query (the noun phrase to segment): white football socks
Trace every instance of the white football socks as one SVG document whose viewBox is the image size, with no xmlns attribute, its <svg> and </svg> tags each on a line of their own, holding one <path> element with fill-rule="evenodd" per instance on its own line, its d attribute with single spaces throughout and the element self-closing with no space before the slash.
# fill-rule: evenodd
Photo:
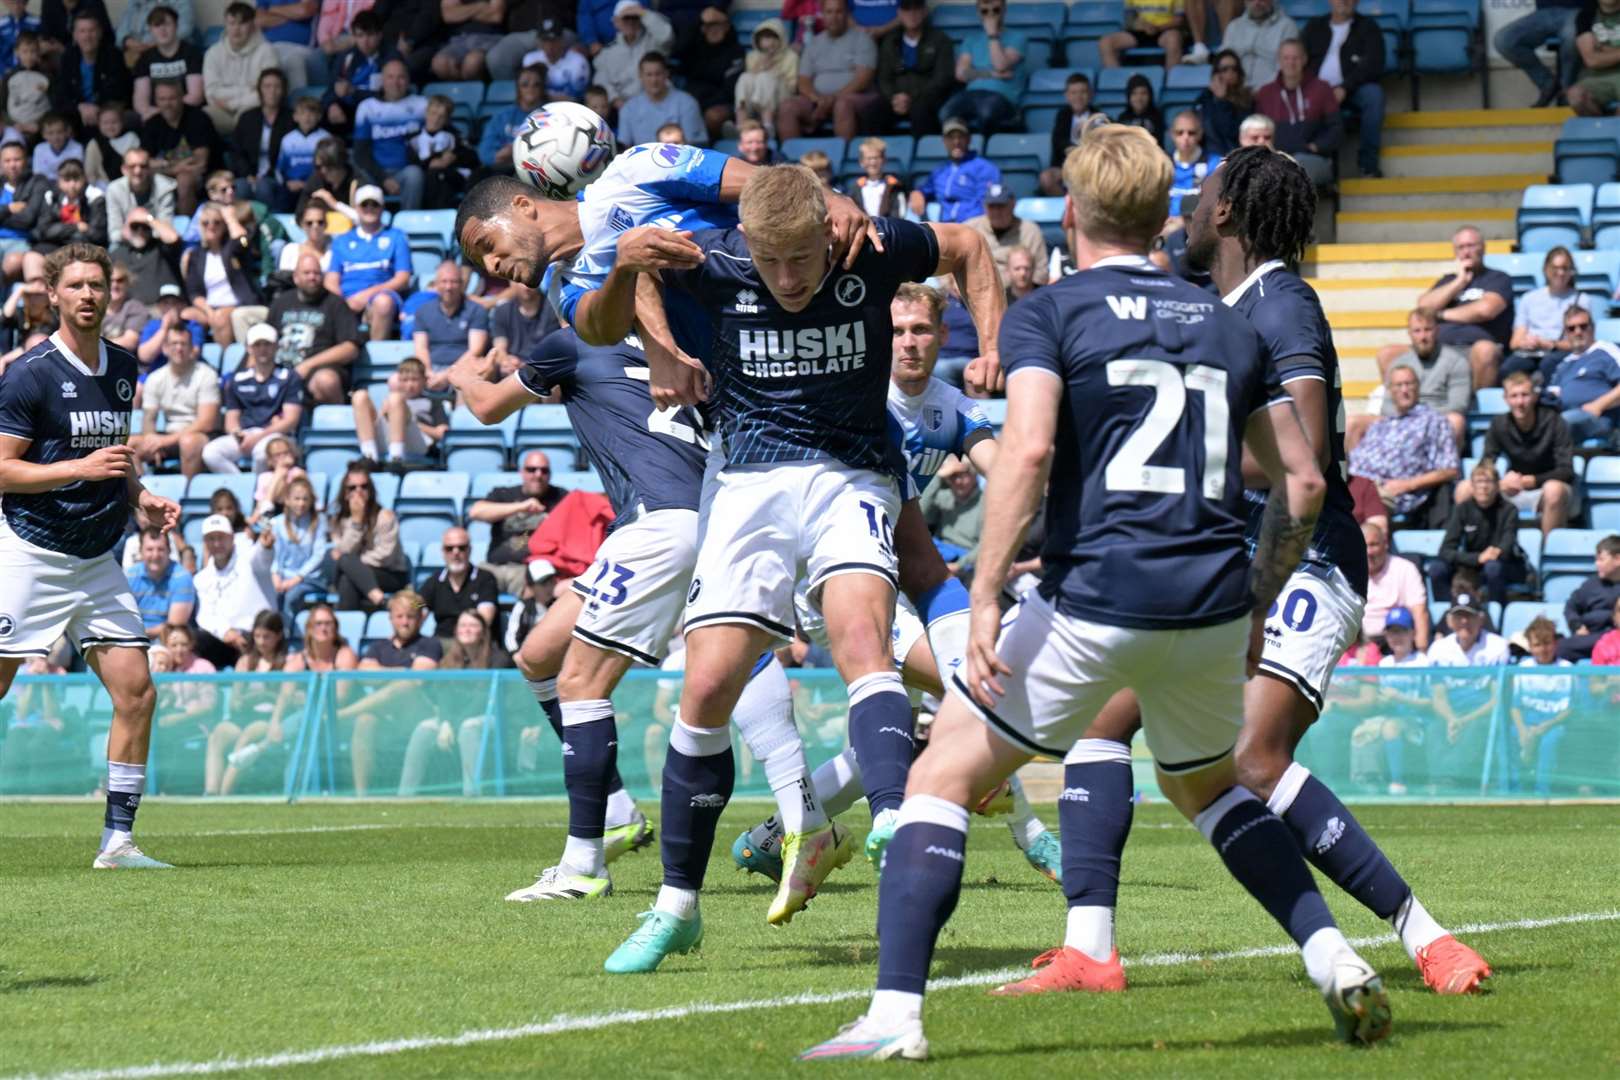
<svg viewBox="0 0 1620 1080">
<path fill-rule="evenodd" d="M 1411 959 L 1415 962 L 1419 951 L 1447 934 L 1446 930 L 1432 918 L 1414 894 L 1409 894 L 1406 900 L 1388 920 L 1399 936 L 1403 946 Z"/>
<path fill-rule="evenodd" d="M 662 885 L 653 908 L 684 920 L 689 920 L 695 916 L 698 910 L 698 891 Z"/>
<path fill-rule="evenodd" d="M 1064 944 L 1099 962 L 1107 962 L 1115 950 L 1114 931 L 1114 909 L 1106 906 L 1075 906 L 1068 909 Z"/>
</svg>

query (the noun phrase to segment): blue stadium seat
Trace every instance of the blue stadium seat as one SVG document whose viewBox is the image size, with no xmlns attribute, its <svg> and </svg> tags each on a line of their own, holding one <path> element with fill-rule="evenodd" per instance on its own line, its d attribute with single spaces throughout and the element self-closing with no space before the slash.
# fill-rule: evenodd
<svg viewBox="0 0 1620 1080">
<path fill-rule="evenodd" d="M 1598 184 L 1591 220 L 1592 241 L 1595 248 L 1604 251 L 1620 247 L 1620 184 L 1612 181 Z M 1610 164 L 1610 177 L 1620 170 L 1620 154 Z"/>
<path fill-rule="evenodd" d="M 1608 502 L 1591 505 L 1589 512 L 1592 528 L 1607 535 L 1620 533 L 1620 502 Z"/>
<path fill-rule="evenodd" d="M 362 359 L 357 363 L 354 379 L 356 385 L 385 381 L 403 359 L 414 355 L 414 345 L 408 341 L 371 341 L 366 343 Z"/>
<path fill-rule="evenodd" d="M 1099 71 L 1096 87 L 1097 107 L 1111 112 L 1122 108 L 1126 102 L 1126 83 L 1135 76 L 1140 75 L 1147 79 L 1153 91 L 1155 102 L 1162 96 L 1164 73 L 1162 68 L 1121 67 L 1117 68 L 1104 68 Z"/>
<path fill-rule="evenodd" d="M 441 94 L 449 98 L 456 107 L 456 115 L 470 115 L 484 101 L 485 83 L 478 81 L 430 82 L 422 88 L 423 97 Z"/>
<path fill-rule="evenodd" d="M 932 7 L 929 13 L 929 21 L 935 27 L 944 31 L 948 34 L 953 30 L 977 30 L 982 24 L 975 5 L 969 4 L 946 3 Z"/>
<path fill-rule="evenodd" d="M 490 471 L 473 475 L 469 495 L 470 499 L 475 501 L 482 498 L 495 488 L 518 486 L 521 482 L 521 474 L 514 471 Z"/>
<path fill-rule="evenodd" d="M 1474 411 L 1482 415 L 1491 416 L 1502 414 L 1508 411 L 1505 401 L 1504 392 L 1500 387 L 1486 387 L 1478 390 L 1475 395 L 1475 407 Z"/>
<path fill-rule="evenodd" d="M 222 365 L 223 347 L 212 341 L 206 341 L 202 347 L 200 355 L 203 362 L 218 372 Z"/>
<path fill-rule="evenodd" d="M 304 459 L 304 467 L 313 476 L 317 474 L 334 479 L 344 473 L 350 463 L 360 456 L 357 447 L 335 447 L 311 450 L 306 448 Z M 325 487 L 316 489 L 317 499 L 322 501 L 323 505 L 330 505 L 328 491 Z"/>
<path fill-rule="evenodd" d="M 1520 633 L 1537 617 L 1544 616 L 1555 623 L 1560 634 L 1567 634 L 1568 630 L 1563 614 L 1563 603 L 1557 603 L 1526 601 L 1516 601 L 1508 604 L 1502 614 L 1498 631 L 1505 638 L 1511 638 Z"/>
<path fill-rule="evenodd" d="M 301 243 L 305 240 L 305 235 L 297 220 L 297 215 L 292 213 L 277 213 L 273 215 L 287 234 L 290 242 Z"/>
<path fill-rule="evenodd" d="M 469 474 L 457 472 L 417 471 L 405 474 L 394 508 L 397 514 L 443 514 L 457 520 L 461 517 L 463 501 L 468 497 L 471 482 Z"/>
<path fill-rule="evenodd" d="M 1593 573 L 1594 555 L 1598 541 L 1605 535 L 1596 529 L 1561 528 L 1553 530 L 1545 539 L 1540 562 L 1540 573 L 1545 577 L 1560 573 L 1571 573 L 1589 575 Z"/>
<path fill-rule="evenodd" d="M 1123 4 L 1112 0 L 1080 0 L 1070 5 L 1067 18 L 1062 28 L 1062 39 L 1069 63 L 1086 66 L 1089 62 L 1078 58 L 1077 52 L 1095 54 L 1097 50 L 1096 42 L 1103 37 L 1122 29 L 1124 22 Z M 1098 66 L 1094 58 L 1088 66 Z"/>
<path fill-rule="evenodd" d="M 1177 105 L 1192 105 L 1203 90 L 1209 86 L 1213 70 L 1212 65 L 1189 65 L 1183 64 L 1171 69 L 1167 74 L 1163 94 L 1159 104 L 1166 108 Z M 1171 126 L 1167 119 L 1166 130 Z"/>
<path fill-rule="evenodd" d="M 1065 63 L 1084 70 L 1095 71 L 1102 66 L 1100 48 L 1096 39 L 1084 38 L 1080 39 L 1066 38 L 1063 43 Z"/>
<path fill-rule="evenodd" d="M 1025 98 L 1026 102 L 1038 94 L 1047 93 L 1056 95 L 1060 101 L 1064 93 L 1069 76 L 1080 69 L 1072 67 L 1056 67 L 1032 71 L 1030 77 Z"/>
<path fill-rule="evenodd" d="M 1483 63 L 1483 44 L 1479 36 L 1480 6 L 1478 0 L 1414 0 L 1409 25 L 1409 37 L 1414 72 L 1418 74 L 1439 73 L 1472 73 L 1480 70 Z M 1481 79 L 1482 94 L 1486 92 Z"/>
<path fill-rule="evenodd" d="M 450 412 L 449 427 L 443 444 L 446 450 L 470 447 L 492 447 L 504 450 L 510 446 L 517 431 L 519 414 L 515 412 L 496 425 L 485 425 L 465 406 L 457 406 Z"/>
<path fill-rule="evenodd" d="M 1393 547 L 1397 553 L 1415 559 L 1437 556 L 1444 536 L 1443 530 L 1414 530 L 1404 529 L 1396 532 L 1393 537 Z"/>
<path fill-rule="evenodd" d="M 1566 122 L 1564 130 L 1554 144 L 1555 174 L 1560 183 L 1589 183 L 1600 184 L 1612 180 L 1620 166 L 1620 121 L 1613 118 L 1578 118 Z M 1589 120 L 1610 125 L 1596 130 L 1577 128 L 1578 134 L 1571 134 L 1570 126 L 1580 120 Z"/>
<path fill-rule="evenodd" d="M 1592 457 L 1588 462 L 1584 476 L 1586 497 L 1588 503 L 1620 502 L 1620 457 L 1605 457 Z"/>
<path fill-rule="evenodd" d="M 762 9 L 739 9 L 731 12 L 731 21 L 738 38 L 746 48 L 750 47 L 751 34 L 757 26 L 768 19 L 778 17 L 779 12 L 776 8 Z"/>
<path fill-rule="evenodd" d="M 826 153 L 835 171 L 845 159 L 846 144 L 844 139 L 833 137 L 803 137 L 783 140 L 781 144 L 781 154 L 787 161 L 798 162 L 804 154 L 812 150 L 819 150 Z"/>
<path fill-rule="evenodd" d="M 1597 318 L 1594 322 L 1594 332 L 1596 340 L 1610 342 L 1620 341 L 1620 318 Z"/>
<path fill-rule="evenodd" d="M 208 513 L 209 501 L 216 491 L 223 488 L 231 491 L 236 497 L 244 516 L 252 512 L 254 490 L 257 478 L 251 473 L 227 474 L 202 473 L 191 478 L 181 501 L 182 513 L 204 515 Z"/>
<path fill-rule="evenodd" d="M 737 156 L 738 148 L 738 140 L 734 139 L 724 139 L 713 142 L 713 149 L 718 153 L 729 156 Z"/>
<path fill-rule="evenodd" d="M 1005 173 L 1012 171 L 1028 171 L 1037 173 L 1044 166 L 1050 151 L 1050 141 L 1045 134 L 1027 134 L 999 133 L 989 137 L 985 155 Z"/>
<path fill-rule="evenodd" d="M 493 105 L 506 106 L 516 103 L 516 91 L 515 80 L 500 80 L 489 83 L 484 94 L 483 105 Z"/>
<path fill-rule="evenodd" d="M 388 472 L 374 472 L 371 477 L 379 505 L 385 508 L 394 509 L 401 486 L 401 479 L 398 475 Z M 341 497 L 341 493 L 337 489 L 343 478 L 340 474 L 333 477 L 333 498 Z"/>
<path fill-rule="evenodd" d="M 605 490 L 600 476 L 593 470 L 586 469 L 567 472 L 554 473 L 551 480 L 555 485 L 572 490 L 580 490 L 601 493 Z"/>
<path fill-rule="evenodd" d="M 1025 106 L 1022 112 L 1023 123 L 1026 130 L 1032 133 L 1049 133 L 1053 126 L 1059 113 L 1067 107 L 1060 105 L 1041 105 L 1039 106 Z"/>
<path fill-rule="evenodd" d="M 413 247 L 410 252 L 411 264 L 417 290 L 405 302 L 411 312 L 423 302 L 419 298 L 423 296 L 436 297 L 436 293 L 426 292 L 432 286 L 438 267 L 443 260 L 443 254 L 437 250 L 429 250 Z M 401 317 L 404 318 L 408 313 L 402 310 Z M 405 338 L 409 335 L 401 333 Z"/>
<path fill-rule="evenodd" d="M 1502 254 L 1487 254 L 1484 260 L 1487 267 L 1504 272 L 1512 278 L 1516 295 L 1544 285 L 1545 281 L 1542 267 L 1546 257 L 1543 253 L 1506 253 Z"/>
<path fill-rule="evenodd" d="M 1329 6 L 1327 0 L 1285 0 L 1281 5 L 1290 17 L 1303 28 L 1304 24 L 1311 19 L 1328 14 Z"/>
<path fill-rule="evenodd" d="M 1542 587 L 1543 601 L 1546 603 L 1563 605 L 1574 591 L 1586 580 L 1586 576 L 1574 574 L 1558 574 L 1544 580 Z"/>
<path fill-rule="evenodd" d="M 355 425 L 353 405 L 315 405 L 309 425 L 300 440 L 306 452 L 325 450 L 341 450 L 351 458 L 359 454 L 359 438 Z"/>
<path fill-rule="evenodd" d="M 175 474 L 155 474 L 142 477 L 142 483 L 146 490 L 158 496 L 180 502 L 184 499 L 188 480 L 186 476 Z"/>
<path fill-rule="evenodd" d="M 246 353 L 244 344 L 240 342 L 234 342 L 224 348 L 221 358 L 221 375 L 228 375 L 235 372 L 245 359 Z"/>
<path fill-rule="evenodd" d="M 1522 521 L 1517 537 L 1517 542 L 1524 553 L 1528 566 L 1535 567 L 1540 565 L 1543 548 L 1543 536 L 1533 514 L 1529 519 Z M 1517 590 L 1523 595 L 1528 595 L 1534 591 L 1521 588 Z M 1513 593 L 1517 587 L 1509 586 L 1509 593 Z M 1499 466 L 1505 466 L 1505 459 L 1499 462 Z M 1499 467 L 1499 472 L 1506 470 Z"/>
<path fill-rule="evenodd" d="M 425 548 L 438 545 L 445 531 L 459 524 L 458 519 L 442 514 L 406 514 L 399 517 L 399 533 L 402 544 L 415 544 Z"/>
<path fill-rule="evenodd" d="M 1595 193 L 1591 184 L 1543 184 L 1526 187 L 1517 216 L 1518 246 L 1527 251 L 1545 251 L 1555 246 L 1579 247 L 1584 227 L 1590 221 Z"/>
<path fill-rule="evenodd" d="M 431 210 L 402 210 L 394 215 L 392 226 L 405 233 L 413 249 L 434 250 L 440 252 L 451 252 L 455 250 L 453 235 L 456 210 L 451 209 Z"/>
<path fill-rule="evenodd" d="M 1576 251 L 1572 252 L 1576 271 L 1576 286 L 1579 291 L 1601 295 L 1602 301 L 1606 303 L 1614 294 L 1620 274 L 1620 250 Z"/>
<path fill-rule="evenodd" d="M 514 442 L 514 460 L 521 461 L 521 456 L 529 450 L 534 449 L 565 453 L 571 461 L 577 460 L 579 443 L 568 419 L 565 406 L 539 404 L 525 407 L 520 414 L 518 429 Z M 552 466 L 555 473 L 571 462 L 554 461 Z"/>
<path fill-rule="evenodd" d="M 1044 29 L 1055 31 L 1063 25 L 1069 13 L 1068 4 L 1053 2 L 1034 2 L 1032 3 L 1012 3 L 1006 8 L 1005 19 L 1006 25 L 1027 31 Z"/>
<path fill-rule="evenodd" d="M 507 455 L 504 448 L 493 446 L 464 446 L 453 449 L 445 449 L 445 465 L 448 470 L 471 474 L 502 469 L 506 463 Z"/>
<path fill-rule="evenodd" d="M 1385 42 L 1386 73 L 1393 75 L 1403 70 L 1402 43 L 1405 37 L 1411 13 L 1411 0 L 1368 0 L 1358 6 L 1358 13 L 1373 19 L 1379 26 Z"/>
</svg>

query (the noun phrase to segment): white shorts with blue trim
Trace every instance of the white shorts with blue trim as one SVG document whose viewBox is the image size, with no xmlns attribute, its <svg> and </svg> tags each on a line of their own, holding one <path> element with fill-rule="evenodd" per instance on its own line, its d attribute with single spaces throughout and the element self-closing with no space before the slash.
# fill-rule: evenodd
<svg viewBox="0 0 1620 1080">
<path fill-rule="evenodd" d="M 670 509 L 645 512 L 609 534 L 597 551 L 596 559 L 588 570 L 570 584 L 584 602 L 572 632 L 575 639 L 658 667 L 681 620 L 697 554 L 698 513 L 692 510 Z"/>
<path fill-rule="evenodd" d="M 1365 603 L 1338 568 L 1311 565 L 1298 567 L 1288 580 L 1267 617 L 1260 670 L 1293 686 L 1320 713 L 1334 669 L 1359 634 Z"/>
<path fill-rule="evenodd" d="M 1223 624 L 1179 630 L 1145 630 L 1101 624 L 1058 613 L 1039 593 L 1031 592 L 1004 617 L 996 651 L 1013 673 L 1001 679 L 1006 692 L 987 710 L 970 697 L 962 670 L 952 677 L 950 690 L 1006 741 L 1038 756 L 1062 760 L 1113 695 L 1124 688 L 1134 691 L 1139 701 L 1146 742 L 1158 766 L 1168 772 L 1191 772 L 1216 763 L 1231 752 L 1243 722 L 1243 697 L 1250 619 L 1242 618 Z"/>
<path fill-rule="evenodd" d="M 81 652 L 97 646 L 149 647 L 151 643 L 127 579 L 113 552 L 92 559 L 43 549 L 22 539 L 0 518 L 0 612 L 0 658 L 45 656 L 65 633 Z"/>
<path fill-rule="evenodd" d="M 876 471 L 853 469 L 836 462 L 820 460 L 756 465 L 729 465 L 716 477 L 712 495 L 707 493 L 698 558 L 687 600 L 686 630 L 705 625 L 742 624 L 758 627 L 785 641 L 794 638 L 794 596 L 802 580 L 812 607 L 818 606 L 821 585 L 829 578 L 846 574 L 870 574 L 897 585 L 897 562 L 893 545 L 893 524 L 901 507 L 896 481 Z"/>
</svg>

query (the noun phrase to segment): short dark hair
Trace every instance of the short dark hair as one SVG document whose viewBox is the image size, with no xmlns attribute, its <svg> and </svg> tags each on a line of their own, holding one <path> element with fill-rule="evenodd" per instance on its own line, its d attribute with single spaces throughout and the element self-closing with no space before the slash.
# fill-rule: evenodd
<svg viewBox="0 0 1620 1080">
<path fill-rule="evenodd" d="M 40 127 L 42 131 L 47 127 L 54 125 L 70 126 L 67 116 L 59 112 L 52 111 L 45 114 L 40 123 Z"/>
<path fill-rule="evenodd" d="M 535 189 L 512 176 L 499 174 L 484 178 L 472 187 L 460 204 L 457 211 L 454 235 L 458 244 L 462 244 L 466 227 L 474 220 L 492 218 L 507 211 L 517 196 L 540 197 Z"/>
<path fill-rule="evenodd" d="M 1620 554 L 1620 535 L 1610 534 L 1598 542 L 1596 550 L 1612 557 Z"/>
<path fill-rule="evenodd" d="M 667 59 L 663 53 L 657 50 L 650 50 L 641 57 L 638 63 L 638 71 L 643 66 L 649 63 L 656 63 L 663 66 L 667 69 L 669 65 Z"/>
<path fill-rule="evenodd" d="M 1092 82 L 1084 72 L 1076 71 L 1070 74 L 1065 82 L 1065 89 L 1074 85 L 1085 85 L 1089 87 Z"/>
<path fill-rule="evenodd" d="M 154 101 L 158 89 L 166 87 L 172 89 L 181 97 L 183 103 L 185 92 L 184 84 L 179 79 L 171 78 L 163 78 L 154 81 L 152 85 L 152 94 Z"/>
<path fill-rule="evenodd" d="M 72 21 L 74 25 L 82 21 L 90 21 L 95 23 L 98 27 L 102 27 L 101 17 L 94 12 L 81 10 L 76 13 Z"/>
<path fill-rule="evenodd" d="M 112 263 L 107 251 L 100 246 L 86 243 L 72 243 L 58 249 L 46 257 L 44 271 L 46 284 L 51 288 L 55 288 L 67 266 L 76 263 L 93 263 L 101 268 L 109 285 L 112 274 Z"/>
<path fill-rule="evenodd" d="M 30 30 L 24 30 L 19 33 L 15 43 L 16 48 L 26 44 L 37 46 L 41 44 L 42 40 L 40 36 L 36 31 Z"/>
<path fill-rule="evenodd" d="M 268 67 L 261 71 L 255 83 L 256 87 L 267 77 L 273 77 L 282 81 L 284 88 L 288 85 L 288 79 L 286 73 L 281 69 L 277 67 Z"/>
<path fill-rule="evenodd" d="M 58 168 L 58 180 L 65 179 L 81 180 L 85 179 L 85 171 L 83 165 L 79 161 L 71 159 L 61 163 Z"/>
<path fill-rule="evenodd" d="M 227 20 L 240 22 L 245 21 L 253 21 L 257 15 L 254 5 L 239 0 L 235 0 L 225 8 L 224 15 Z"/>
<path fill-rule="evenodd" d="M 175 9 L 166 5 L 158 5 L 149 12 L 146 20 L 147 26 L 156 25 L 161 22 L 166 21 L 178 23 L 178 15 Z"/>
<path fill-rule="evenodd" d="M 381 14 L 369 8 L 355 15 L 351 23 L 351 30 L 355 32 L 372 33 L 382 33 L 385 24 Z"/>
</svg>

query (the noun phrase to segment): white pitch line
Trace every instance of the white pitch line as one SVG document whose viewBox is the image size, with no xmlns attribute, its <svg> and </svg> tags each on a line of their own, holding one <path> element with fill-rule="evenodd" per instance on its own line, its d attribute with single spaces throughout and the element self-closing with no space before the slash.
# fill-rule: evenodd
<svg viewBox="0 0 1620 1080">
<path fill-rule="evenodd" d="M 829 1004 L 865 998 L 871 994 L 870 986 L 854 989 L 727 1002 L 700 1002 L 656 1009 L 626 1010 L 584 1015 L 560 1015 L 549 1020 L 504 1028 L 474 1029 L 447 1036 L 423 1036 L 341 1045 L 244 1058 L 232 1057 L 196 1062 L 177 1062 L 7 1077 L 2 1080 L 154 1080 L 165 1077 L 199 1076 L 258 1069 L 279 1069 L 363 1057 L 380 1057 L 422 1050 L 455 1048 L 626 1025 L 796 1006 Z M 1211 962 L 1297 955 L 1296 947 L 1276 945 L 1204 954 L 1180 953 L 1152 954 L 1124 961 L 1127 966 L 1151 967 L 1186 966 Z M 1456 926 L 1457 933 L 1482 934 L 1515 930 L 1532 930 L 1576 924 L 1620 921 L 1620 910 Z M 1022 976 L 1028 969 L 1010 968 L 930 981 L 931 991 L 994 985 Z M 1367 947 L 1397 942 L 1393 933 L 1352 939 L 1352 946 Z"/>
</svg>

